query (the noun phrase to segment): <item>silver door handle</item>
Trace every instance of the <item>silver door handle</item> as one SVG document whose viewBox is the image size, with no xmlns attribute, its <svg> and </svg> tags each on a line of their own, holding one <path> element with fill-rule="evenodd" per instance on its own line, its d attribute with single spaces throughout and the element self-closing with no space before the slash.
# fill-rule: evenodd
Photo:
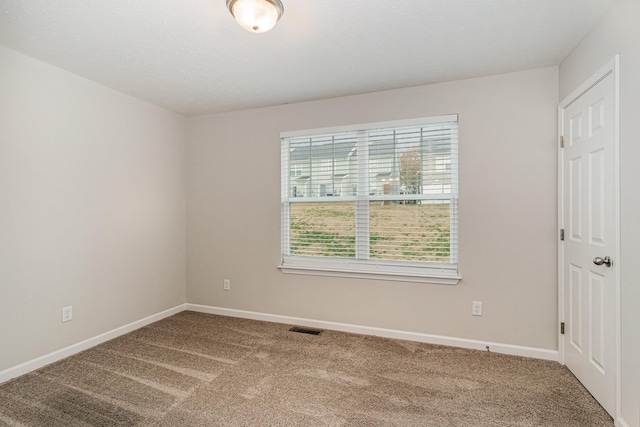
<svg viewBox="0 0 640 427">
<path fill-rule="evenodd" d="M 610 257 L 609 256 L 605 256 L 604 258 L 599 257 L 595 257 L 593 260 L 593 263 L 597 265 L 603 265 L 603 264 L 607 267 L 611 267 L 612 265 L 612 261 Z"/>
</svg>

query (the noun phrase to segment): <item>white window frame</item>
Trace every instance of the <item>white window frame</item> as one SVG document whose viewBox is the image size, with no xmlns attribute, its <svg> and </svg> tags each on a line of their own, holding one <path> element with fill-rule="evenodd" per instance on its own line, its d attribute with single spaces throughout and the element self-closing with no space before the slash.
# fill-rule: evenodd
<svg viewBox="0 0 640 427">
<path fill-rule="evenodd" d="M 461 280 L 458 270 L 458 240 L 457 227 L 453 227 L 450 234 L 450 243 L 452 250 L 452 258 L 449 264 L 438 263 L 414 262 L 373 259 L 357 259 L 361 255 L 369 253 L 369 241 L 359 241 L 356 245 L 356 259 L 301 256 L 290 256 L 290 189 L 289 152 L 288 145 L 282 144 L 281 203 L 282 261 L 278 267 L 283 273 L 308 275 L 373 279 L 455 285 Z M 337 127 L 285 132 L 280 133 L 281 139 L 348 132 L 361 132 L 362 138 L 358 137 L 357 145 L 359 156 L 367 157 L 368 147 L 367 131 L 375 129 L 411 126 L 422 126 L 437 123 L 458 121 L 458 114 L 414 119 L 353 125 Z M 369 179 L 366 162 L 358 162 L 358 178 L 357 195 L 353 197 L 341 197 L 340 201 L 354 201 L 360 208 L 368 211 L 369 201 Z M 457 146 L 457 136 L 452 142 L 451 176 L 451 215 L 457 219 L 458 191 Z M 389 195 L 389 200 L 415 199 L 415 195 Z M 309 198 L 305 201 L 330 201 L 325 198 Z M 369 227 L 366 221 L 357 223 L 355 227 Z M 433 199 L 443 199 L 441 194 Z"/>
</svg>

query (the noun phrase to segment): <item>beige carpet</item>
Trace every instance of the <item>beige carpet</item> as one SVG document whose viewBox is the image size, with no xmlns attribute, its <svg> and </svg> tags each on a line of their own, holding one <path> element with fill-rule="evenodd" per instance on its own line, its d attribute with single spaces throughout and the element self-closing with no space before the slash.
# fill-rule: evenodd
<svg viewBox="0 0 640 427">
<path fill-rule="evenodd" d="M 327 331 L 318 336 L 289 332 L 291 326 L 189 312 L 184 312 L 69 358 L 0 385 L 0 426 L 439 426 L 525 426 L 582 427 L 613 426 L 612 420 L 567 369 L 556 363 L 469 350 Z"/>
</svg>

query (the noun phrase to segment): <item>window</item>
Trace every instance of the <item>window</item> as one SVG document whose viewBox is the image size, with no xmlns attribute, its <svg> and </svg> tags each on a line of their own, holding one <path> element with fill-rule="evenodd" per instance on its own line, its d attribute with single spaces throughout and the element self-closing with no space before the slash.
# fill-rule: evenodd
<svg viewBox="0 0 640 427">
<path fill-rule="evenodd" d="M 347 276 L 454 284 L 459 281 L 457 269 L 457 217 L 458 207 L 457 147 L 458 137 L 457 115 L 326 129 L 282 133 L 282 272 L 290 273 Z"/>
</svg>

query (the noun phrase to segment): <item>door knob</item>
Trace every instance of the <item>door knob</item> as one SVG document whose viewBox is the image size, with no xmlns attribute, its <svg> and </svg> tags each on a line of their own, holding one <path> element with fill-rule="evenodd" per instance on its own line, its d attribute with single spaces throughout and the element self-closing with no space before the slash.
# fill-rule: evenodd
<svg viewBox="0 0 640 427">
<path fill-rule="evenodd" d="M 607 267 L 611 267 L 612 263 L 612 261 L 610 257 L 609 256 L 605 256 L 604 258 L 599 257 L 595 257 L 593 260 L 593 263 L 597 265 L 603 265 L 603 264 Z"/>
</svg>

